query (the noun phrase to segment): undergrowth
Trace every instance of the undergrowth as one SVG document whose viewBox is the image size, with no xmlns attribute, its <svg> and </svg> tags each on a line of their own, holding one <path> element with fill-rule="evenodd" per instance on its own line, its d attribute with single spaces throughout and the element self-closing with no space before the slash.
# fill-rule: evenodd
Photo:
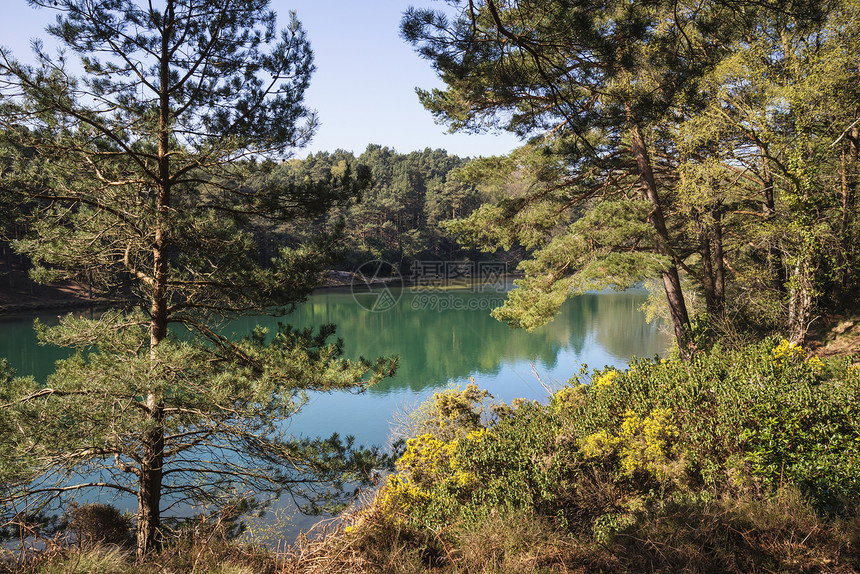
<svg viewBox="0 0 860 574">
<path fill-rule="evenodd" d="M 852 572 L 860 569 L 860 370 L 847 360 L 824 362 L 783 341 L 768 341 L 739 350 L 716 348 L 689 361 L 635 360 L 625 372 L 610 368 L 581 372 L 543 404 L 526 402 L 488 407 L 488 397 L 472 384 L 462 391 L 444 391 L 420 408 L 419 434 L 409 440 L 393 474 L 372 503 L 338 534 L 319 544 L 317 551 L 337 556 L 339 547 L 372 562 L 370 571 L 509 572 L 677 572 Z M 396 567 L 376 558 L 383 540 L 398 541 Z M 359 572 L 346 562 L 340 572 Z"/>
<path fill-rule="evenodd" d="M 860 571 L 860 369 L 846 360 L 823 362 L 784 342 L 768 341 L 738 350 L 716 348 L 689 361 L 637 360 L 626 370 L 581 371 L 544 404 L 522 401 L 502 406 L 474 385 L 438 393 L 407 420 L 411 433 L 386 484 L 367 503 L 353 508 L 322 537 L 301 539 L 288 550 L 275 554 L 225 541 L 220 545 L 187 542 L 188 550 L 168 550 L 138 565 L 99 546 L 88 551 L 108 565 L 92 567 L 101 572 L 176 572 L 379 573 L 650 572 L 794 572 L 848 573 Z M 85 571 L 56 569 L 59 560 L 85 560 L 72 555 L 29 566 L 32 572 Z"/>
</svg>

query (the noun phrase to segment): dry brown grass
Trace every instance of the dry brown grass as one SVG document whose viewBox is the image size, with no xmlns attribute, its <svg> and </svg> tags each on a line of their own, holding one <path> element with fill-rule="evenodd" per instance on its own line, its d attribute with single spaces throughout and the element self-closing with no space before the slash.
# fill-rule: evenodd
<svg viewBox="0 0 860 574">
<path fill-rule="evenodd" d="M 686 572 L 695 573 L 752 572 L 790 572 L 846 574 L 860 571 L 860 518 L 829 521 L 818 516 L 794 489 L 782 489 L 777 497 L 765 500 L 749 500 L 729 499 L 706 504 L 670 505 L 641 517 L 634 525 L 619 532 L 606 549 L 615 562 L 615 570 L 619 572 Z"/>
<path fill-rule="evenodd" d="M 666 501 L 658 508 L 647 508 L 629 514 L 634 518 L 600 541 L 591 535 L 595 513 L 606 506 L 611 489 L 601 488 L 602 476 L 593 475 L 588 491 L 595 497 L 594 506 L 580 513 L 571 508 L 567 518 L 583 521 L 561 530 L 553 519 L 526 512 L 492 512 L 486 518 L 471 525 L 451 525 L 441 531 L 415 529 L 382 514 L 372 502 L 363 510 L 355 510 L 338 520 L 326 521 L 291 546 L 270 551 L 260 547 L 231 543 L 216 535 L 176 539 L 170 547 L 138 564 L 129 552 L 106 546 L 57 548 L 28 562 L 25 568 L 5 570 L 21 574 L 99 573 L 106 574 L 421 574 L 498 574 L 541 573 L 545 574 L 628 573 L 763 573 L 850 574 L 860 572 L 860 516 L 832 520 L 818 516 L 795 489 L 783 488 L 771 499 L 735 496 L 707 503 Z"/>
<path fill-rule="evenodd" d="M 281 555 L 279 574 L 355 574 L 373 572 L 388 574 L 409 574 L 426 572 L 440 561 L 438 546 L 428 535 L 398 524 L 382 516 L 376 507 L 371 507 L 366 510 L 347 516 L 336 522 L 327 523 L 320 531 L 300 536 L 294 545 Z"/>
<path fill-rule="evenodd" d="M 553 520 L 522 512 L 512 513 L 496 512 L 474 526 L 452 525 L 444 532 L 420 531 L 394 523 L 373 507 L 328 528 L 321 536 L 301 539 L 279 563 L 279 574 L 344 574 L 373 573 L 396 574 L 431 573 L 439 574 L 576 573 L 726 573 L 769 572 L 821 574 L 847 574 L 860 572 L 860 517 L 830 521 L 817 515 L 794 489 L 784 488 L 772 499 L 727 498 L 709 503 L 665 503 L 662 507 L 640 511 L 629 525 L 618 529 L 609 539 L 599 542 L 587 534 L 593 523 L 572 525 L 578 534 L 560 530 Z M 569 514 L 590 521 L 591 512 L 573 512 Z M 595 476 L 593 491 L 605 493 Z"/>
</svg>

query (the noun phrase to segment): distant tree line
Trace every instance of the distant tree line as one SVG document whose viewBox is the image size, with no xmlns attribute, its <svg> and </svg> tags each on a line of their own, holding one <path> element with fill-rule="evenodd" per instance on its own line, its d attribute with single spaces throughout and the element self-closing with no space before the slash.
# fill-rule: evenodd
<svg viewBox="0 0 860 574">
<path fill-rule="evenodd" d="M 353 153 L 342 150 L 310 154 L 304 159 L 292 159 L 277 165 L 261 166 L 261 173 L 256 185 L 264 187 L 306 185 L 310 182 L 340 177 L 351 170 L 364 172 L 371 182 L 359 199 L 332 210 L 315 220 L 314 225 L 287 225 L 267 230 L 268 242 L 301 242 L 314 233 L 344 225 L 343 257 L 336 267 L 345 270 L 352 270 L 369 260 L 382 260 L 398 267 L 401 272 L 408 272 L 412 261 L 421 259 L 446 260 L 480 257 L 481 251 L 464 248 L 442 224 L 446 220 L 466 217 L 483 204 L 498 199 L 498 191 L 493 187 L 465 181 L 458 173 L 470 161 L 437 148 L 401 154 L 386 146 L 371 144 L 357 158 Z"/>
</svg>

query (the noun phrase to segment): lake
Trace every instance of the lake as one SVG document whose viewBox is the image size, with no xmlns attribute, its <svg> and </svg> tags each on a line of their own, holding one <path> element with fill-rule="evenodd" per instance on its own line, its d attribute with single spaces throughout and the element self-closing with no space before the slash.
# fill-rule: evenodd
<svg viewBox="0 0 860 574">
<path fill-rule="evenodd" d="M 334 322 L 338 327 L 338 336 L 344 340 L 345 355 L 350 358 L 400 355 L 398 374 L 360 394 L 337 393 L 312 395 L 308 404 L 290 424 L 294 433 L 308 436 L 354 435 L 358 444 L 387 445 L 393 414 L 416 404 L 450 385 L 466 386 L 470 378 L 500 400 L 507 402 L 519 397 L 531 400 L 546 400 L 546 386 L 557 388 L 586 364 L 590 367 L 624 366 L 632 356 L 649 357 L 663 353 L 671 340 L 658 323 L 648 323 L 639 308 L 648 298 L 644 290 L 583 294 L 568 301 L 553 322 L 532 332 L 512 329 L 489 316 L 490 310 L 504 301 L 504 292 L 474 288 L 435 290 L 410 288 L 383 290 L 384 300 L 379 291 L 354 294 L 348 289 L 319 291 L 286 318 L 252 317 L 235 320 L 225 327 L 226 332 L 244 336 L 257 323 L 275 330 L 279 320 L 301 328 Z M 0 324 L 0 357 L 5 356 L 20 375 L 32 374 L 41 381 L 52 371 L 53 362 L 68 353 L 63 349 L 39 346 L 32 328 L 33 317 L 9 318 Z M 40 317 L 46 322 L 56 322 L 57 314 Z"/>
</svg>

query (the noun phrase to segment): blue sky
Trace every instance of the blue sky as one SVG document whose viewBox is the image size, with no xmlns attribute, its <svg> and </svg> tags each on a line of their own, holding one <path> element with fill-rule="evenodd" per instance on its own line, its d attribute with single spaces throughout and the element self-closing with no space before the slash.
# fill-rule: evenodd
<svg viewBox="0 0 860 574">
<path fill-rule="evenodd" d="M 518 145 L 514 136 L 504 133 L 478 135 L 448 134 L 445 126 L 435 124 L 433 118 L 420 104 L 414 91 L 415 86 L 426 88 L 442 87 L 428 61 L 421 59 L 399 35 L 399 24 L 403 13 L 410 4 L 432 7 L 441 3 L 422 0 L 272 0 L 271 6 L 279 14 L 279 23 L 286 26 L 289 10 L 294 10 L 305 28 L 314 50 L 317 69 L 305 102 L 316 111 L 322 124 L 310 146 L 296 153 L 301 158 L 311 151 L 343 149 L 359 154 L 371 143 L 388 146 L 402 153 L 426 148 L 443 148 L 454 154 L 472 157 L 505 154 Z M 4 0 L 0 23 L 0 43 L 10 48 L 19 59 L 30 62 L 29 40 L 36 37 L 45 37 L 44 26 L 55 18 L 55 13 L 47 9 L 35 9 L 28 6 L 26 0 Z"/>
</svg>

